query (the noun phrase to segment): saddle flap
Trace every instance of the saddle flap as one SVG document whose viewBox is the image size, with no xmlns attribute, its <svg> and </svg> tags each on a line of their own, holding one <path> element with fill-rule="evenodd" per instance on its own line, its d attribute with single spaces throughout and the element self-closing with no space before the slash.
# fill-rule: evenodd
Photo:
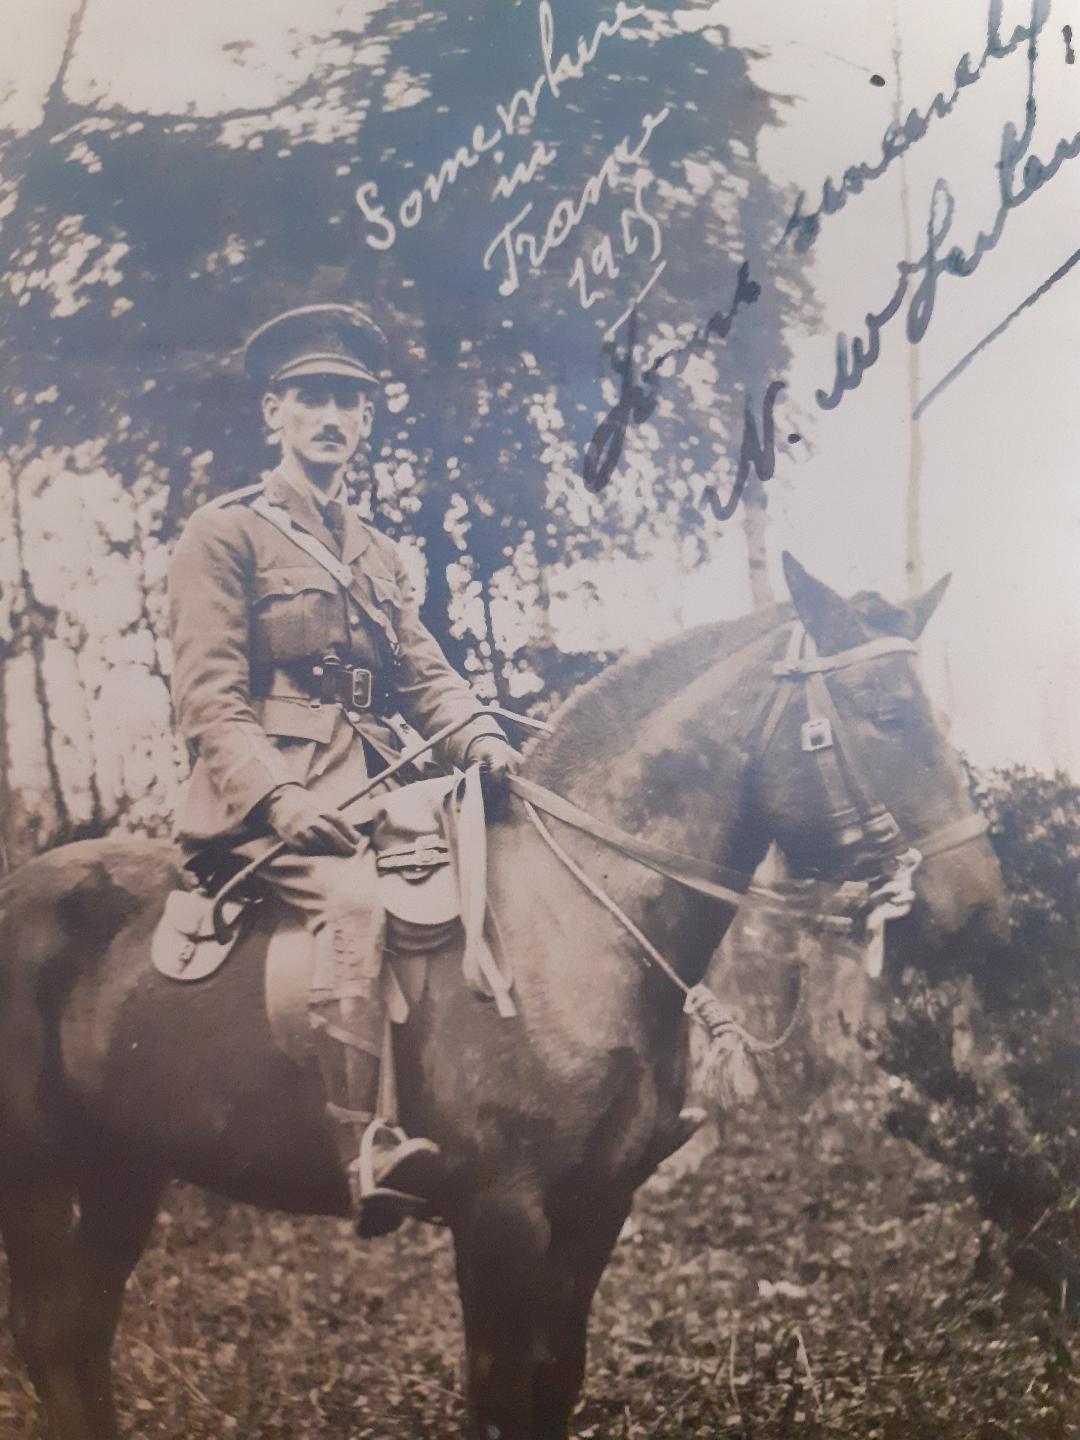
<svg viewBox="0 0 1080 1440">
<path fill-rule="evenodd" d="M 214 899 L 198 892 L 178 890 L 170 893 L 151 943 L 151 959 L 156 970 L 169 978 L 184 982 L 204 979 L 216 972 L 228 956 L 244 926 L 236 926 L 226 944 L 216 941 L 212 921 Z M 226 919 L 231 923 L 246 908 L 239 904 L 225 904 Z"/>
</svg>

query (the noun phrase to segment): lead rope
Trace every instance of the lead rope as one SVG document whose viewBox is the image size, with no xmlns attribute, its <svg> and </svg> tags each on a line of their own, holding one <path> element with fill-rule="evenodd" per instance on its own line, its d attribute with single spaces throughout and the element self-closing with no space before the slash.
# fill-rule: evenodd
<svg viewBox="0 0 1080 1440">
<path fill-rule="evenodd" d="M 780 1035 L 772 1041 L 764 1041 L 754 1036 L 739 1023 L 731 1009 L 722 1003 L 710 988 L 702 983 L 690 987 L 623 910 L 577 863 L 554 838 L 531 803 L 523 800 L 527 816 L 550 850 L 598 903 L 602 905 L 636 942 L 647 957 L 684 996 L 684 1012 L 701 1025 L 710 1041 L 703 1068 L 704 1088 L 725 1110 L 753 1095 L 757 1089 L 754 1062 L 756 1056 L 775 1052 L 787 1043 L 796 1026 L 802 1010 L 804 962 L 798 964 L 798 988 L 792 1014 Z"/>
</svg>

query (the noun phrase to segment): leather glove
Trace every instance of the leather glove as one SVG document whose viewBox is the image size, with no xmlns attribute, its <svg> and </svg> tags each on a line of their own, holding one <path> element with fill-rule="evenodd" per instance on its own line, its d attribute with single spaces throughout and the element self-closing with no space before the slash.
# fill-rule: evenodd
<svg viewBox="0 0 1080 1440">
<path fill-rule="evenodd" d="M 326 808 L 300 784 L 289 783 L 273 792 L 268 799 L 265 810 L 266 819 L 281 840 L 291 849 L 303 854 L 348 856 L 355 852 L 362 840 L 360 832 L 338 811 Z"/>
<path fill-rule="evenodd" d="M 509 792 L 508 787 L 509 778 L 520 768 L 521 758 L 506 739 L 493 736 L 481 736 L 472 741 L 467 748 L 465 759 L 466 765 L 479 764 L 481 784 L 489 814 L 494 817 L 502 814 L 505 810 Z"/>
</svg>

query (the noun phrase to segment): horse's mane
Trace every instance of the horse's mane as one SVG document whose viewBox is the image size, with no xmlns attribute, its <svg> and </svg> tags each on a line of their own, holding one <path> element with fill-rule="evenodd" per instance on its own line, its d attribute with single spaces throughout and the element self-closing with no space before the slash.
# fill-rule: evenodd
<svg viewBox="0 0 1080 1440">
<path fill-rule="evenodd" d="M 706 623 L 659 642 L 640 653 L 622 658 L 574 692 L 552 717 L 553 732 L 533 753 L 528 773 L 547 784 L 562 779 L 582 764 L 592 764 L 611 750 L 625 748 L 628 731 L 637 731 L 656 712 L 707 670 L 747 648 L 788 619 L 793 612 L 790 603 L 777 603 L 731 621 Z"/>
</svg>

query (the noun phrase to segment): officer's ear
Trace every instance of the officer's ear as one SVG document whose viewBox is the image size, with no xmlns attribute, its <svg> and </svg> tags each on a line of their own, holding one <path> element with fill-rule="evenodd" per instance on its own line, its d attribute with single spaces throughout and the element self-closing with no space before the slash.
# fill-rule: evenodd
<svg viewBox="0 0 1080 1440">
<path fill-rule="evenodd" d="M 261 403 L 262 414 L 270 442 L 277 440 L 281 427 L 281 415 L 282 397 L 276 392 L 272 390 L 264 393 Z"/>
<path fill-rule="evenodd" d="M 361 402 L 360 432 L 363 439 L 369 439 L 373 429 L 375 413 L 375 393 L 369 389 L 363 389 L 361 393 Z"/>
</svg>

